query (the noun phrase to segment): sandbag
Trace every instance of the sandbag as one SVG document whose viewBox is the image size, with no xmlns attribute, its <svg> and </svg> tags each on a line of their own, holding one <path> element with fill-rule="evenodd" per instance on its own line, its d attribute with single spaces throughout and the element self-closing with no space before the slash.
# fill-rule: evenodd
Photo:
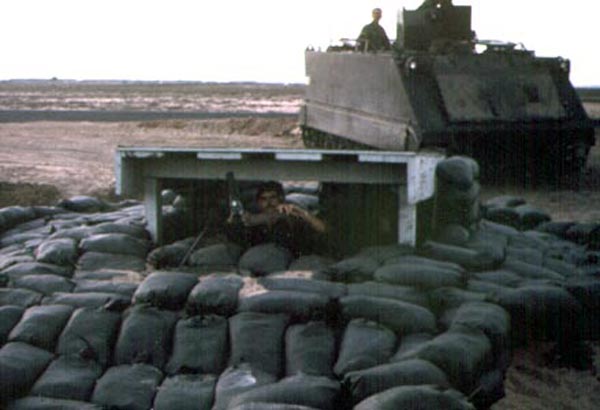
<svg viewBox="0 0 600 410">
<path fill-rule="evenodd" d="M 83 280 L 102 281 L 125 282 L 129 282 L 136 285 L 140 283 L 143 277 L 140 273 L 124 270 L 102 269 L 93 271 L 76 270 L 72 278 L 77 281 Z M 121 290 L 115 293 L 122 293 Z"/>
<path fill-rule="evenodd" d="M 70 198 L 61 200 L 57 205 L 57 206 L 65 209 L 71 211 L 83 213 L 89 213 L 105 211 L 108 207 L 108 204 L 101 200 L 95 197 L 88 196 L 82 195 L 78 195 Z"/>
<path fill-rule="evenodd" d="M 26 248 L 35 248 L 45 240 L 47 236 L 47 232 L 40 232 L 36 230 L 34 231 L 17 232 L 15 233 L 11 232 L 7 232 L 0 236 L 0 247 L 5 247 L 13 245 L 18 245 L 22 246 Z"/>
<path fill-rule="evenodd" d="M 53 352 L 58 338 L 71 315 L 74 309 L 70 306 L 58 305 L 50 306 L 35 306 L 26 310 L 18 324 L 14 327 L 9 335 L 8 340 L 12 342 L 22 342 Z"/>
<path fill-rule="evenodd" d="M 189 258 L 189 264 L 199 268 L 205 272 L 222 272 L 233 271 L 236 269 L 242 253 L 242 249 L 239 245 L 232 243 L 220 243 L 201 248 L 193 252 Z"/>
<path fill-rule="evenodd" d="M 525 199 L 521 197 L 509 195 L 499 195 L 501 196 L 496 196 L 485 201 L 484 205 L 491 208 L 504 207 L 508 207 L 513 208 L 517 206 L 522 205 L 526 203 Z"/>
<path fill-rule="evenodd" d="M 522 277 L 513 272 L 509 270 L 503 269 L 497 269 L 497 270 L 475 273 L 471 276 L 478 280 L 483 281 L 502 286 L 507 287 L 516 287 L 523 279 Z"/>
<path fill-rule="evenodd" d="M 225 367 L 228 350 L 228 323 L 226 319 L 218 316 L 209 315 L 204 317 L 196 316 L 179 320 L 176 326 L 173 341 L 173 350 L 170 358 L 165 368 L 166 373 L 172 375 L 180 373 L 220 374 Z"/>
<path fill-rule="evenodd" d="M 482 229 L 481 227 L 474 231 L 465 246 L 467 248 L 472 249 L 481 253 L 492 257 L 496 260 L 502 261 L 506 255 L 506 248 L 508 245 L 508 238 L 505 234 L 486 229 Z"/>
<path fill-rule="evenodd" d="M 508 259 L 512 259 L 524 262 L 538 266 L 542 265 L 544 257 L 544 253 L 539 249 L 531 248 L 516 247 L 511 245 L 506 248 L 506 256 Z"/>
<path fill-rule="evenodd" d="M 475 410 L 465 397 L 450 389 L 446 390 L 433 386 L 400 386 L 385 391 L 372 396 L 364 400 L 354 407 L 354 410 L 396 410 L 400 409 L 423 410 L 435 409 L 454 410 Z"/>
<path fill-rule="evenodd" d="M 133 296 L 133 300 L 135 304 L 145 303 L 160 308 L 175 310 L 181 309 L 184 305 L 190 292 L 198 282 L 197 276 L 191 274 L 178 272 L 153 272 L 145 278 L 145 279 L 138 287 Z"/>
<path fill-rule="evenodd" d="M 0 393 L 0 405 L 25 394 L 31 387 L 36 380 L 53 358 L 53 354 L 43 349 L 35 347 L 25 343 L 19 342 L 11 342 L 4 345 L 0 350 Z"/>
<path fill-rule="evenodd" d="M 230 410 L 319 410 L 314 408 L 305 406 L 291 404 L 273 403 L 255 402 L 251 402 L 253 403 L 248 403 L 237 405 L 234 407 L 230 408 Z"/>
<path fill-rule="evenodd" d="M 252 367 L 249 363 L 243 363 L 239 365 L 227 368 L 220 376 L 215 387 L 215 402 L 212 410 L 220 410 L 229 409 L 229 403 L 235 396 L 247 391 L 263 385 L 274 383 L 278 380 L 274 375 L 264 372 Z"/>
<path fill-rule="evenodd" d="M 271 276 L 259 278 L 258 283 L 266 289 L 271 290 L 317 293 L 332 299 L 337 299 L 345 296 L 347 292 L 346 285 L 338 283 L 334 283 L 326 281 L 312 279 L 308 279 L 285 277 L 276 277 Z"/>
<path fill-rule="evenodd" d="M 379 264 L 387 264 L 389 260 L 390 260 L 415 254 L 414 247 L 404 244 L 390 244 L 392 245 L 372 246 L 361 249 L 357 256 L 370 258 L 375 260 Z"/>
<path fill-rule="evenodd" d="M 256 312 L 268 314 L 284 314 L 289 316 L 294 320 L 305 321 L 311 319 L 322 319 L 327 315 L 330 299 L 326 296 L 314 293 L 305 292 L 281 291 L 269 291 L 240 298 L 238 309 L 241 312 Z"/>
<path fill-rule="evenodd" d="M 6 253 L 0 254 L 0 271 L 3 271 L 7 268 L 13 265 L 21 263 L 31 262 L 35 262 L 34 257 L 28 253 L 25 249 L 19 247 L 19 249 L 15 251 L 7 251 Z M 8 276 L 4 273 L 0 273 L 3 277 L 8 278 Z M 13 247 L 11 247 L 3 249 L 9 249 Z"/>
<path fill-rule="evenodd" d="M 53 305 L 60 304 L 72 306 L 78 308 L 84 307 L 97 308 L 104 307 L 110 310 L 119 311 L 123 311 L 129 306 L 131 301 L 130 298 L 121 294 L 113 293 L 97 292 L 75 293 L 56 292 L 51 295 L 53 296 L 46 297 L 42 300 L 42 304 L 47 305 Z"/>
<path fill-rule="evenodd" d="M 150 251 L 147 256 L 147 260 L 150 265 L 156 269 L 161 269 L 167 267 L 178 267 L 181 263 L 190 248 L 193 244 L 195 238 L 186 238 L 186 239 L 169 244 L 164 246 L 158 247 Z"/>
<path fill-rule="evenodd" d="M 53 240 L 65 238 L 69 238 L 74 240 L 78 242 L 91 235 L 91 227 L 87 226 L 73 226 L 75 227 L 70 227 L 58 230 L 54 233 L 48 237 L 48 240 Z"/>
<path fill-rule="evenodd" d="M 74 265 L 78 257 L 77 244 L 75 240 L 71 238 L 61 238 L 42 242 L 37 248 L 35 252 L 36 260 L 40 262 L 58 265 Z"/>
<path fill-rule="evenodd" d="M 421 289 L 431 289 L 448 286 L 461 286 L 462 282 L 462 278 L 461 274 L 453 270 L 424 265 L 410 264 L 398 263 L 400 264 L 386 265 L 381 267 L 375 271 L 374 276 L 376 281 L 397 285 L 415 287 Z"/>
<path fill-rule="evenodd" d="M 550 236 L 536 231 L 528 230 L 518 235 L 514 235 L 509 238 L 509 245 L 514 247 L 525 248 L 532 248 L 540 250 L 544 252 L 549 248 L 550 244 L 548 239 Z"/>
<path fill-rule="evenodd" d="M 111 367 L 106 372 L 98 381 L 95 387 L 92 397 L 92 402 L 98 404 L 115 408 L 135 410 L 145 410 L 150 409 L 158 386 L 161 383 L 163 376 L 159 369 L 147 364 L 136 364 Z"/>
<path fill-rule="evenodd" d="M 216 383 L 216 378 L 212 375 L 199 375 L 185 374 L 171 377 L 165 379 L 158 389 L 157 393 L 154 400 L 153 410 L 170 410 L 172 409 L 183 410 L 211 409 L 214 398 L 214 390 Z"/>
<path fill-rule="evenodd" d="M 505 356 L 509 347 L 511 326 L 510 325 L 510 316 L 508 312 L 500 306 L 491 303 L 477 302 L 470 302 L 462 305 L 457 309 L 451 323 L 450 329 L 455 329 L 459 330 L 464 326 L 477 329 L 483 332 L 488 338 L 492 344 L 496 365 L 502 364 L 508 366 L 510 360 Z M 497 362 L 504 360 L 501 364 Z"/>
<path fill-rule="evenodd" d="M 36 217 L 35 210 L 31 207 L 11 206 L 0 209 L 0 233 L 20 224 L 33 219 Z"/>
<path fill-rule="evenodd" d="M 373 322 L 366 321 L 363 319 L 354 319 L 348 323 L 343 335 L 337 360 L 334 366 L 334 371 L 336 375 L 340 377 L 349 372 L 360 370 L 379 365 L 387 362 L 394 352 L 397 342 L 395 334 L 385 327 Z"/>
<path fill-rule="evenodd" d="M 380 298 L 386 298 L 393 299 L 429 308 L 429 301 L 427 295 L 422 291 L 412 287 L 389 285 L 391 284 L 376 282 L 366 282 L 362 283 L 350 284 L 347 287 L 349 296 L 356 295 Z"/>
<path fill-rule="evenodd" d="M 541 286 L 526 286 L 513 289 L 506 289 L 495 294 L 495 302 L 499 304 L 509 312 L 511 317 L 513 339 L 515 343 L 523 343 L 530 339 L 537 340 L 551 340 L 555 341 L 578 340 L 582 337 L 581 318 L 582 309 L 579 302 L 567 291 L 559 287 L 543 285 Z"/>
<path fill-rule="evenodd" d="M 545 256 L 542 263 L 543 267 L 559 274 L 566 278 L 576 276 L 580 275 L 578 269 L 576 265 L 553 257 Z"/>
<path fill-rule="evenodd" d="M 6 306 L 0 306 L 0 345 L 4 344 L 9 334 L 13 328 L 20 320 L 25 310 L 24 308 L 19 306 L 8 305 Z"/>
<path fill-rule="evenodd" d="M 167 360 L 170 349 L 171 338 L 177 318 L 176 314 L 170 311 L 161 310 L 141 305 L 134 307 L 124 315 L 123 321 L 115 348 L 115 364 L 120 365 L 124 364 L 145 363 L 150 364 L 157 368 L 162 369 Z"/>
<path fill-rule="evenodd" d="M 487 208 L 485 211 L 484 216 L 487 220 L 503 225 L 519 229 L 521 224 L 520 217 L 513 207 L 496 207 L 492 208 Z"/>
<path fill-rule="evenodd" d="M 460 307 L 463 304 L 469 302 L 482 302 L 486 300 L 486 294 L 484 293 L 474 292 L 454 287 L 445 287 L 436 289 L 429 293 L 430 304 L 432 311 L 436 312 L 440 314 L 446 310 Z"/>
<path fill-rule="evenodd" d="M 56 353 L 67 356 L 77 355 L 95 360 L 104 367 L 111 361 L 114 344 L 118 334 L 121 317 L 120 313 L 108 311 L 103 309 L 83 308 L 79 308 L 72 314 L 59 339 Z"/>
<path fill-rule="evenodd" d="M 509 239 L 523 234 L 519 230 L 511 226 L 498 223 L 492 221 L 487 219 L 482 219 L 479 224 L 479 229 L 475 232 L 481 232 L 486 234 L 495 235 Z"/>
<path fill-rule="evenodd" d="M 129 270 L 139 272 L 143 272 L 146 268 L 145 258 L 143 258 L 131 255 L 88 251 L 83 254 L 78 260 L 77 265 L 80 270 L 89 271 L 93 271 L 105 269 L 124 270 Z"/>
<path fill-rule="evenodd" d="M 420 251 L 424 256 L 435 259 L 458 264 L 470 271 L 479 271 L 492 269 L 497 265 L 497 261 L 493 258 L 481 252 L 466 248 L 443 244 L 431 241 L 427 241 L 422 247 Z"/>
<path fill-rule="evenodd" d="M 537 232 L 538 231 L 551 234 L 564 239 L 566 237 L 566 233 L 569 228 L 575 224 L 575 222 L 567 221 L 547 221 L 549 222 L 544 222 L 534 228 Z"/>
<path fill-rule="evenodd" d="M 565 234 L 565 239 L 576 243 L 582 245 L 587 245 L 591 240 L 591 239 L 596 231 L 597 233 L 600 229 L 600 223 L 577 223 L 568 228 Z"/>
<path fill-rule="evenodd" d="M 454 186 L 437 185 L 436 190 L 434 214 L 435 222 L 438 227 L 454 224 L 465 227 L 469 227 L 479 221 L 481 217 L 480 206 L 478 200 L 481 189 L 480 183 L 474 182 L 469 189 L 465 190 L 456 189 Z"/>
<path fill-rule="evenodd" d="M 450 383 L 464 393 L 469 394 L 476 388 L 476 384 L 484 371 L 488 369 L 493 360 L 491 343 L 483 332 L 477 329 L 461 328 L 460 331 L 451 330 L 441 334 L 429 341 L 417 346 L 403 355 L 395 358 L 402 360 L 417 358 L 429 361 L 442 370 L 447 376 Z"/>
<path fill-rule="evenodd" d="M 460 156 L 452 156 L 438 163 L 435 170 L 435 174 L 438 179 L 439 183 L 451 185 L 462 190 L 468 190 L 479 177 L 479 167 L 476 161 L 471 158 Z"/>
<path fill-rule="evenodd" d="M 121 233 L 108 233 L 106 234 L 99 234 L 91 235 L 81 241 L 79 244 L 80 249 L 84 252 L 95 252 L 115 254 L 130 255 L 140 258 L 145 258 L 149 249 L 149 245 L 148 241 L 143 240 Z"/>
<path fill-rule="evenodd" d="M 539 225 L 543 223 L 551 220 L 550 215 L 542 210 L 528 204 L 523 204 L 513 208 L 519 217 L 520 229 L 524 231 L 536 228 Z"/>
<path fill-rule="evenodd" d="M 243 279 L 237 275 L 228 275 L 224 276 L 218 275 L 213 275 L 201 278 L 199 283 L 195 285 L 189 294 L 186 307 L 191 313 L 208 314 L 215 314 L 228 317 L 232 315 L 236 312 L 238 304 L 238 294 L 243 285 Z"/>
<path fill-rule="evenodd" d="M 394 355 L 390 360 L 390 362 L 395 362 L 402 361 L 405 353 L 415 349 L 419 345 L 425 342 L 427 342 L 433 339 L 435 335 L 428 333 L 413 333 L 400 338 L 400 344 L 397 351 Z"/>
<path fill-rule="evenodd" d="M 148 240 L 150 237 L 148 232 L 143 226 L 135 224 L 129 224 L 113 222 L 105 222 L 98 224 L 91 227 L 90 232 L 91 235 L 115 233 L 125 234 L 138 239 L 143 240 Z"/>
<path fill-rule="evenodd" d="M 81 401 L 88 401 L 91 397 L 96 381 L 102 374 L 103 370 L 101 366 L 93 360 L 88 360 L 82 359 L 77 356 L 60 356 L 50 364 L 43 374 L 39 377 L 33 386 L 29 394 L 31 395 Z"/>
<path fill-rule="evenodd" d="M 366 281 L 372 279 L 375 271 L 379 268 L 380 264 L 378 261 L 371 257 L 367 256 L 354 256 L 356 257 L 347 258 L 324 269 L 320 273 L 329 280 L 338 282 L 353 283 Z"/>
<path fill-rule="evenodd" d="M 403 385 L 433 385 L 443 388 L 450 388 L 446 375 L 435 365 L 427 361 L 419 359 L 410 359 L 401 362 L 386 364 L 359 371 L 354 371 L 346 374 L 342 383 L 346 388 L 350 394 L 352 403 L 355 404 L 371 396 L 392 388 Z"/>
<path fill-rule="evenodd" d="M 68 278 L 72 277 L 73 272 L 73 267 L 60 266 L 51 264 L 36 262 L 25 262 L 15 264 L 3 270 L 2 273 L 7 275 L 10 279 L 15 280 L 20 277 L 37 274 L 52 274 Z"/>
<path fill-rule="evenodd" d="M 50 295 L 56 292 L 71 292 L 74 287 L 74 283 L 70 280 L 61 276 L 50 274 L 35 274 L 33 275 L 28 275 L 17 278 L 13 281 L 13 286 L 19 288 L 23 288 L 35 291 L 45 295 Z"/>
<path fill-rule="evenodd" d="M 344 316 L 351 318 L 364 318 L 381 324 L 402 335 L 413 333 L 436 333 L 436 323 L 435 316 L 428 309 L 412 304 L 400 301 L 390 299 L 366 297 L 367 296 L 348 296 L 341 299 L 342 309 Z"/>
<path fill-rule="evenodd" d="M 30 397 L 32 396 L 22 398 L 10 403 L 7 407 L 7 410 L 104 410 L 103 406 L 93 404 L 79 401 L 68 400 L 43 397 Z"/>
<path fill-rule="evenodd" d="M 319 321 L 312 321 L 305 324 L 299 324 L 291 326 L 287 329 L 285 336 L 285 372 L 286 376 L 292 376 L 300 373 L 309 375 L 329 377 L 333 375 L 332 370 L 334 364 L 336 353 L 336 343 L 334 331 L 323 322 Z"/>
<path fill-rule="evenodd" d="M 290 251 L 273 243 L 268 243 L 255 246 L 248 249 L 240 258 L 238 267 L 242 271 L 247 271 L 254 275 L 261 276 L 276 272 L 288 270 L 287 269 L 293 258 Z"/>
<path fill-rule="evenodd" d="M 318 255 L 303 255 L 292 261 L 288 268 L 291 271 L 316 271 L 324 269 L 336 262 L 332 259 L 324 256 Z"/>
<path fill-rule="evenodd" d="M 13 305 L 23 307 L 28 307 L 39 304 L 44 296 L 37 292 L 31 290 L 25 289 L 18 289 L 0 288 L 0 306 Z"/>
<path fill-rule="evenodd" d="M 234 407 L 242 404 L 255 402 L 262 403 L 274 403 L 298 405 L 325 410 L 333 410 L 339 407 L 336 406 L 340 390 L 340 386 L 339 382 L 323 377 L 303 375 L 298 375 L 286 378 L 276 383 L 260 386 L 237 395 L 230 400 L 230 407 Z"/>
<path fill-rule="evenodd" d="M 493 283 L 488 281 L 484 281 L 475 279 L 472 279 L 467 282 L 466 290 L 473 292 L 482 293 L 486 294 L 488 297 L 495 294 L 497 292 L 501 292 L 509 288 L 504 286 Z"/>
<path fill-rule="evenodd" d="M 114 281 L 110 280 L 93 280 L 81 279 L 75 280 L 75 286 L 73 290 L 74 293 L 86 293 L 90 292 L 111 293 L 120 294 L 127 297 L 132 297 L 138 286 L 138 283 L 119 281 L 117 277 Z"/>
<path fill-rule="evenodd" d="M 501 268 L 515 273 L 525 279 L 544 279 L 553 281 L 562 282 L 565 278 L 558 273 L 550 270 L 541 266 L 535 265 L 512 258 L 507 258 Z"/>
<path fill-rule="evenodd" d="M 278 376 L 283 372 L 283 347 L 284 335 L 289 319 L 285 314 L 267 314 L 251 312 L 242 312 L 229 319 L 230 342 L 231 346 L 230 365 L 237 365 L 248 362 L 253 368 Z"/>
<path fill-rule="evenodd" d="M 441 243 L 458 246 L 463 246 L 470 240 L 471 234 L 469 230 L 463 226 L 457 223 L 452 223 L 445 225 L 439 229 L 435 236 L 435 240 Z"/>
</svg>

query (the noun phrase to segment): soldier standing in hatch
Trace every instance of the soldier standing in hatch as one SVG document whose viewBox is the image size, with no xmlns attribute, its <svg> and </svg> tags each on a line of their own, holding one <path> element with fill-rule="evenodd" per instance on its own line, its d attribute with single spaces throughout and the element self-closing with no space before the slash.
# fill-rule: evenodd
<svg viewBox="0 0 600 410">
<path fill-rule="evenodd" d="M 358 43 L 360 51 L 375 51 L 390 50 L 391 48 L 389 39 L 384 29 L 378 24 L 382 16 L 382 12 L 380 8 L 375 8 L 372 11 L 373 22 L 364 26 L 358 38 Z"/>
</svg>

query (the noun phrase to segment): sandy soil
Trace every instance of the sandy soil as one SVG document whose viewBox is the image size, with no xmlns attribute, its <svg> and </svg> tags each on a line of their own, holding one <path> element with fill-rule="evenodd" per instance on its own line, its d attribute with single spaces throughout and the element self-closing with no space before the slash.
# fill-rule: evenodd
<svg viewBox="0 0 600 410">
<path fill-rule="evenodd" d="M 226 118 L 215 120 L 170 120 L 127 122 L 46 122 L 0 123 L 0 206 L 38 204 L 49 205 L 64 197 L 86 194 L 114 198 L 113 154 L 116 146 L 262 147 L 302 148 L 302 141 L 294 118 Z M 181 102 L 182 88 L 177 88 L 161 100 L 148 97 L 153 92 L 143 87 L 141 96 L 133 96 L 117 86 L 107 91 L 91 93 L 90 89 L 68 88 L 42 90 L 38 87 L 0 88 L 1 110 L 52 108 L 57 109 L 149 109 L 148 105 L 162 100 L 154 109 L 173 107 L 183 110 L 199 110 L 201 104 L 222 110 L 251 109 L 252 103 L 248 103 L 248 95 L 260 95 L 259 110 L 278 112 L 293 112 L 297 107 L 301 93 L 297 88 L 276 91 L 241 87 L 237 93 L 217 87 L 200 97 L 190 92 Z M 516 351 L 506 380 L 507 397 L 493 406 L 493 410 L 540 409 L 596 409 L 600 400 L 600 381 L 596 373 L 600 370 L 600 347 L 595 343 L 595 364 L 585 371 L 551 368 L 544 360 L 545 346 Z M 483 187 L 483 199 L 502 194 L 524 196 L 528 202 L 549 212 L 555 220 L 600 221 L 600 146 L 595 146 L 590 157 L 589 170 L 581 190 L 526 189 L 518 187 Z M 600 119 L 600 103 L 587 104 L 588 113 Z M 219 99 L 214 95 L 225 92 L 227 100 Z"/>
</svg>

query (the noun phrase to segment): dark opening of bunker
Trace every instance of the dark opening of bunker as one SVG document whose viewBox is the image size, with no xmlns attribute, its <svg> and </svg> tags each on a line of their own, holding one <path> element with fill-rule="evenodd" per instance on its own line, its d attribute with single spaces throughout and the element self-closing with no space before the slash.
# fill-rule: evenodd
<svg viewBox="0 0 600 410">
<path fill-rule="evenodd" d="M 319 254 L 338 258 L 350 255 L 365 247 L 398 243 L 398 215 L 399 193 L 397 187 L 389 184 L 361 184 L 323 183 L 316 181 L 281 181 L 285 194 L 285 202 L 294 204 L 323 220 L 328 227 L 323 242 L 324 248 L 319 250 Z M 231 189 L 226 180 L 193 180 L 165 179 L 162 184 L 163 220 L 163 243 L 170 243 L 188 237 L 202 234 L 204 243 L 225 238 L 225 226 L 231 210 Z M 253 213 L 258 212 L 256 200 L 257 189 L 265 181 L 236 181 L 244 210 Z M 419 228 L 417 232 L 417 242 L 430 228 L 427 222 L 430 218 L 423 216 L 431 213 L 432 205 L 427 201 L 423 201 L 418 208 Z"/>
</svg>

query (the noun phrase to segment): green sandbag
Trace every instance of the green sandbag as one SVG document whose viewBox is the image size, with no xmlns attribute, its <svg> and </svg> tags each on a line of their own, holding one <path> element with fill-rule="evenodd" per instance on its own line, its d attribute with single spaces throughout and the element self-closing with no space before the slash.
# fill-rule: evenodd
<svg viewBox="0 0 600 410">
<path fill-rule="evenodd" d="M 432 312 L 423 307 L 408 303 L 391 299 L 377 298 L 356 295 L 358 296 L 348 296 L 341 299 L 341 302 L 343 315 L 349 318 L 364 318 L 381 324 L 402 335 L 414 333 L 435 333 L 437 329 L 435 317 Z"/>
<path fill-rule="evenodd" d="M 424 385 L 426 386 L 402 386 L 393 388 L 372 396 L 364 400 L 354 407 L 354 410 L 397 410 L 401 409 L 422 410 L 444 409 L 445 410 L 476 410 L 465 397 L 453 390 L 447 390 L 432 386 Z"/>
<path fill-rule="evenodd" d="M 405 359 L 418 358 L 429 361 L 441 369 L 447 376 L 451 384 L 465 394 L 469 394 L 477 387 L 476 383 L 483 373 L 492 364 L 493 358 L 492 346 L 486 335 L 481 330 L 463 327 L 457 330 L 450 330 L 441 334 L 429 341 L 417 346 L 412 350 L 408 351 L 401 357 L 395 359 Z"/>
<path fill-rule="evenodd" d="M 358 371 L 354 371 L 346 374 L 342 383 L 348 390 L 351 396 L 352 402 L 356 404 L 370 396 L 377 394 L 394 387 L 405 385 L 434 385 L 444 388 L 450 387 L 445 373 L 433 364 L 427 361 L 419 359 L 410 359 L 395 363 L 385 364 L 367 369 Z"/>
<path fill-rule="evenodd" d="M 341 341 L 338 357 L 334 367 L 334 371 L 336 375 L 341 376 L 349 372 L 368 368 L 380 365 L 388 361 L 393 353 L 397 343 L 396 337 L 394 333 L 385 327 L 373 322 L 367 321 L 363 319 L 354 319 L 348 323 Z"/>
</svg>

